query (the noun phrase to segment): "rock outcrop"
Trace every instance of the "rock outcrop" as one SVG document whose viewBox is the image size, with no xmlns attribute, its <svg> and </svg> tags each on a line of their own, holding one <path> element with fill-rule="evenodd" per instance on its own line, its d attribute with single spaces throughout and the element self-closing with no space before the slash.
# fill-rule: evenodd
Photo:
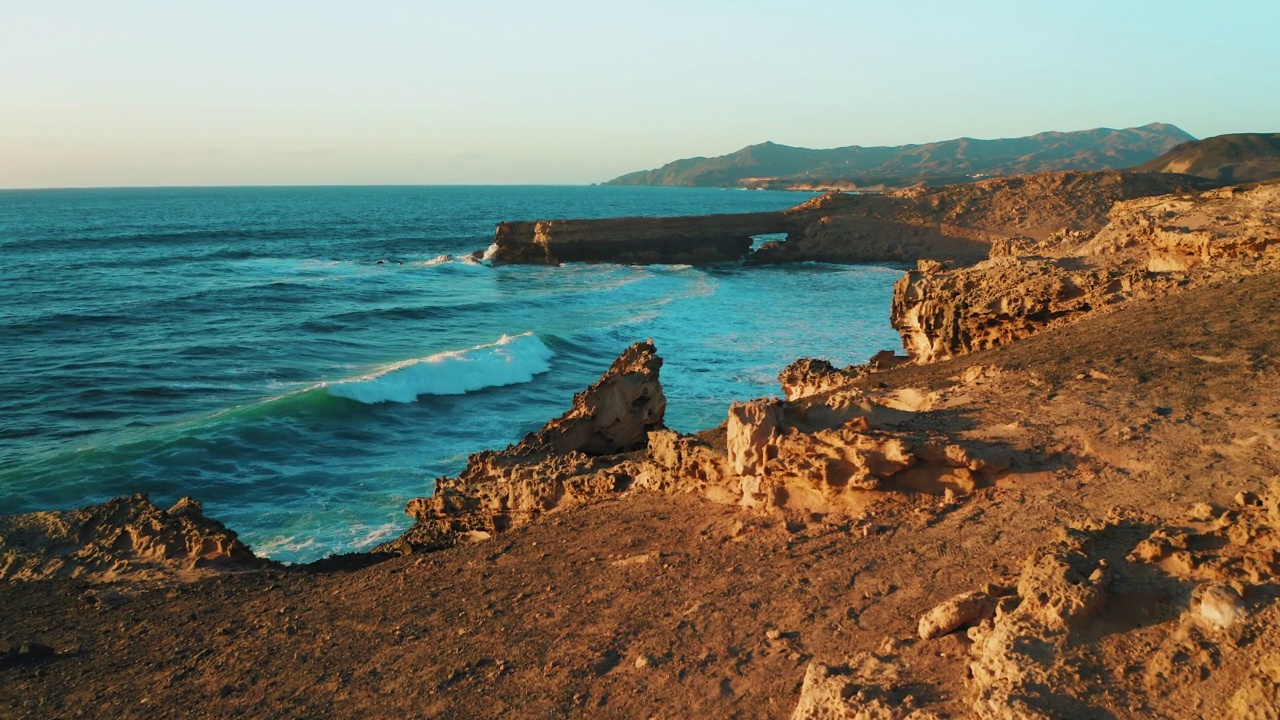
<svg viewBox="0 0 1280 720">
<path fill-rule="evenodd" d="M 745 260 L 754 264 L 812 261 L 841 263 L 906 262 L 929 259 L 971 264 L 987 258 L 992 244 L 1011 237 L 1045 238 L 1062 229 L 1095 231 L 1105 224 L 1108 210 L 1115 201 L 1215 187 L 1213 181 L 1188 176 L 1151 173 L 1104 171 L 1042 173 L 931 188 L 912 188 L 881 194 L 829 193 L 782 212 L 679 217 L 517 221 L 500 223 L 487 256 L 493 263 L 552 264 L 567 262 L 606 262 L 636 264 L 671 263 L 691 264 Z M 785 241 L 768 241 L 752 253 L 753 236 L 786 234 Z"/>
<path fill-rule="evenodd" d="M 1115 203 L 1108 224 L 1096 233 L 1066 230 L 1039 241 L 1006 240 L 993 246 L 991 259 L 968 268 L 948 269 L 923 263 L 896 283 L 890 322 L 901 333 L 907 353 L 917 362 L 931 362 L 1005 344 L 1135 298 L 1154 297 L 1193 284 L 1275 268 L 1280 260 L 1280 185 L 1265 185 L 1250 189 L 1227 188 L 1196 194 L 1143 198 Z"/>
<path fill-rule="evenodd" d="M 640 217 L 591 220 L 546 220 L 502 223 L 497 227 L 492 251 L 488 256 L 493 263 L 530 264 L 557 264 L 565 262 L 608 262 L 624 264 L 691 264 L 732 261 L 745 257 L 753 243 L 752 236 L 787 232 L 790 221 L 780 213 L 750 213 L 746 214 L 676 217 Z"/>
<path fill-rule="evenodd" d="M 0 517 L 0 580 L 35 580 L 71 578 L 93 582 L 129 580 L 190 579 L 218 571 L 252 569 L 275 564 L 256 557 L 231 531 L 215 520 L 203 516 L 201 504 L 185 497 L 167 511 L 154 506 L 144 493 L 74 510 L 41 512 Z"/>
<path fill-rule="evenodd" d="M 802 358 L 790 364 L 781 371 L 778 378 L 786 399 L 792 401 L 830 392 L 843 387 L 871 373 L 892 368 L 909 362 L 909 357 L 898 355 L 889 350 L 876 353 L 867 364 L 837 368 L 828 361 L 820 359 Z"/>
<path fill-rule="evenodd" d="M 971 264 L 987 258 L 994 244 L 1013 238 L 1043 240 L 1063 231 L 1096 231 L 1105 225 L 1114 202 L 1149 196 L 1202 190 L 1216 186 L 1211 180 L 1178 175 L 1114 171 L 1093 172 L 1051 172 L 928 188 L 912 188 L 880 194 L 829 193 L 786 212 L 795 225 L 783 243 L 766 243 L 747 259 L 753 263 L 816 261 L 844 263 L 871 262 L 913 262 L 923 259 Z"/>
<path fill-rule="evenodd" d="M 885 659 L 869 653 L 865 653 L 842 665 L 833 667 L 820 663 L 811 663 L 806 671 L 797 705 L 792 715 L 792 720 L 934 720 L 937 715 L 914 707 L 916 702 L 909 689 L 902 684 L 900 668 L 890 659 Z"/>
<path fill-rule="evenodd" d="M 650 341 L 631 346 L 595 384 L 575 397 L 573 409 L 505 450 L 477 452 L 457 477 L 438 479 L 434 496 L 410 500 L 405 511 L 418 522 L 400 538 L 376 549 L 397 552 L 428 551 L 488 538 L 554 510 L 632 489 L 672 493 L 693 493 L 717 502 L 765 512 L 813 512 L 858 515 L 886 492 L 922 493 L 956 498 L 967 495 L 1009 467 L 1007 454 L 924 432 L 904 432 L 885 427 L 885 421 L 910 414 L 895 397 L 881 405 L 844 381 L 865 371 L 839 371 L 811 361 L 806 366 L 812 374 L 829 373 L 820 391 L 789 400 L 763 399 L 731 404 L 724 427 L 684 436 L 661 426 L 666 403 L 658 376 L 662 362 Z M 874 358 L 872 365 L 898 362 L 891 355 Z"/>
<path fill-rule="evenodd" d="M 807 512 L 857 514 L 877 496 L 869 491 L 919 492 L 938 495 L 966 495 L 972 493 L 980 483 L 1007 468 L 1008 458 L 982 457 L 982 451 L 926 434 L 871 428 L 879 408 L 855 391 L 827 395 L 822 401 L 793 406 L 776 400 L 758 400 L 731 405 L 727 427 L 727 462 L 740 483 L 742 505 L 766 510 L 781 509 Z"/>
<path fill-rule="evenodd" d="M 651 341 L 636 344 L 625 350 L 596 383 L 574 397 L 571 410 L 502 451 L 486 451 L 470 456 L 466 469 L 455 478 L 438 478 L 434 496 L 410 500 L 405 511 L 418 522 L 400 538 L 379 548 L 384 551 L 432 550 L 481 539 L 526 523 L 543 513 L 598 496 L 627 489 L 633 483 L 635 468 L 629 453 L 646 448 L 650 433 L 662 430 L 666 401 L 659 378 L 662 361 Z"/>
</svg>

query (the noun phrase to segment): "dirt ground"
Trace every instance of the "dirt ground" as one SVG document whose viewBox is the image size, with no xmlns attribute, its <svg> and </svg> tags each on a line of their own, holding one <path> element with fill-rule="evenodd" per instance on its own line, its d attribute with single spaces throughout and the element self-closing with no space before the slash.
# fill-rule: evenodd
<svg viewBox="0 0 1280 720">
<path fill-rule="evenodd" d="M 867 518 L 763 516 L 689 496 L 635 492 L 561 512 L 488 541 L 442 552 L 391 559 L 354 557 L 313 568 L 251 572 L 174 585 L 97 587 L 71 580 L 0 584 L 0 677 L 0 717 L 417 717 L 746 718 L 791 716 L 809 662 L 838 663 L 868 651 L 909 668 L 913 701 L 941 717 L 969 717 L 967 641 L 956 634 L 924 642 L 916 633 L 921 614 L 959 592 L 1015 579 L 1029 551 L 1059 538 L 1064 527 L 1125 507 L 1158 518 L 1178 518 L 1197 501 L 1227 508 L 1240 491 L 1261 492 L 1280 471 L 1280 275 L 1265 274 L 1130 305 L 1011 345 L 936 364 L 877 373 L 860 382 L 880 394 L 896 392 L 915 407 L 901 427 L 945 433 L 963 444 L 1000 448 L 1013 460 L 1009 473 L 955 505 L 933 496 L 886 495 Z M 1251 597 L 1248 632 L 1223 641 L 1182 637 L 1174 608 L 1108 614 L 1106 627 L 1080 646 L 1094 664 L 1060 689 L 1075 698 L 1072 717 L 1213 717 L 1280 641 L 1274 583 Z M 1106 536 L 1117 562 L 1151 529 L 1139 523 Z"/>
</svg>

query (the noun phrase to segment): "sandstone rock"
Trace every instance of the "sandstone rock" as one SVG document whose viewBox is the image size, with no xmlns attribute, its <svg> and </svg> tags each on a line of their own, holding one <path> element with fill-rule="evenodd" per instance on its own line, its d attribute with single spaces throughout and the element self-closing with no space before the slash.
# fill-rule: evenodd
<svg viewBox="0 0 1280 720">
<path fill-rule="evenodd" d="M 792 401 L 832 391 L 846 386 L 851 382 L 866 375 L 866 370 L 853 367 L 842 369 L 836 368 L 827 360 L 805 358 L 796 361 L 784 368 L 779 375 L 779 380 L 787 400 Z M 888 358 L 882 358 L 881 364 L 889 364 L 893 355 L 891 351 Z"/>
<path fill-rule="evenodd" d="M 544 220 L 528 222 L 504 222 L 497 227 L 491 260 L 496 263 L 555 264 L 566 262 L 663 263 L 705 263 L 737 260 L 747 254 L 753 242 L 752 236 L 787 232 L 788 224 L 782 213 L 750 213 L 746 214 L 654 218 L 644 217 L 577 220 Z"/>
<path fill-rule="evenodd" d="M 846 666 L 832 667 L 819 663 L 811 663 L 807 668 L 798 702 L 791 720 L 928 720 L 937 717 L 932 713 L 914 707 L 915 699 L 897 686 L 898 668 L 871 655 L 865 654 L 854 659 Z"/>
<path fill-rule="evenodd" d="M 918 363 L 933 362 L 1008 343 L 1136 298 L 1152 297 L 1190 285 L 1280 267 L 1280 186 L 1271 185 L 1245 190 L 1226 188 L 1196 195 L 1147 197 L 1115 203 L 1107 224 L 1088 242 L 1056 235 L 1032 247 L 1004 239 L 988 261 L 946 272 L 915 270 L 896 283 L 890 321 L 900 333 L 909 356 Z"/>
<path fill-rule="evenodd" d="M 200 503 L 185 497 L 166 512 L 153 505 L 144 493 L 74 510 L 41 512 L 0 517 L 0 578 L 10 580 L 36 580 L 52 578 L 75 578 L 93 582 L 182 578 L 192 578 L 220 570 L 251 569 L 274 564 L 258 558 L 221 523 L 203 516 Z"/>
<path fill-rule="evenodd" d="M 934 639 L 951 633 L 967 625 L 993 616 L 996 608 L 996 600 L 985 592 L 973 591 L 957 595 L 940 604 L 921 617 L 918 628 L 919 636 L 923 639 Z"/>
<path fill-rule="evenodd" d="M 728 453 L 730 468 L 738 475 L 757 476 L 763 474 L 766 464 L 775 455 L 775 441 L 780 425 L 782 404 L 778 401 L 759 400 L 748 402 L 732 403 L 728 411 L 727 440 Z"/>
<path fill-rule="evenodd" d="M 1066 264 L 1052 259 L 1004 258 L 984 262 L 972 267 L 941 274 L 908 273 L 895 284 L 890 323 L 901 333 L 905 350 L 918 363 L 933 362 L 1013 342 L 1108 305 L 1112 305 L 1144 293 L 1157 284 L 1143 269 L 1134 265 L 1092 267 Z"/>
<path fill-rule="evenodd" d="M 589 456 L 610 455 L 646 447 L 649 432 L 662 428 L 666 401 L 659 378 L 662 361 L 651 341 L 637 343 L 626 349 L 597 382 L 574 397 L 571 409 L 519 443 L 508 448 L 502 455 L 518 459 L 556 454 L 579 452 Z"/>
<path fill-rule="evenodd" d="M 1099 561 L 1083 552 L 1080 539 L 1076 538 L 1034 552 L 1024 565 L 1017 587 L 1018 604 L 1006 610 L 1002 604 L 993 620 L 970 629 L 975 659 L 970 666 L 974 696 L 973 710 L 978 717 L 991 720 L 1011 720 L 1015 718 L 1047 718 L 1063 716 L 1070 703 L 1052 693 L 1051 688 L 1063 684 L 1055 680 L 1055 673 L 1074 671 L 1061 668 L 1057 660 L 1068 645 L 1096 616 L 1106 601 L 1108 590 L 1108 574 Z"/>
<path fill-rule="evenodd" d="M 670 430 L 661 430 L 650 433 L 648 461 L 636 474 L 635 488 L 664 492 L 688 492 L 698 494 L 723 504 L 736 504 L 740 497 L 740 483 L 729 467 L 725 451 L 711 446 L 703 437 L 682 435 Z"/>
<path fill-rule="evenodd" d="M 1280 487 L 1273 486 L 1271 490 L 1252 504 L 1197 525 L 1158 528 L 1134 547 L 1129 556 L 1131 562 L 1154 565 L 1173 577 L 1203 585 L 1197 592 L 1193 615 L 1217 625 L 1219 620 L 1235 622 L 1243 608 L 1232 609 L 1239 599 L 1240 589 L 1270 583 L 1280 572 L 1280 513 L 1274 512 L 1280 495 Z M 1208 605 L 1200 608 L 1200 598 L 1208 599 Z"/>
<path fill-rule="evenodd" d="M 661 430 L 666 403 L 659 376 L 662 361 L 651 342 L 637 343 L 624 351 L 595 384 L 574 396 L 572 409 L 503 451 L 486 451 L 470 456 L 466 469 L 455 478 L 439 478 L 433 497 L 411 499 L 405 510 L 417 523 L 399 539 L 378 547 L 375 551 L 401 552 L 438 549 L 496 534 L 525 523 L 544 512 L 630 488 L 641 468 L 624 454 L 647 447 L 650 434 Z"/>
<path fill-rule="evenodd" d="M 1280 211 L 1280 186 L 1269 184 L 1247 189 L 1236 187 L 1217 189 L 1194 195 L 1169 195 L 1136 199 L 1117 203 L 1110 213 L 1110 222 L 1078 254 L 1082 256 L 1112 254 L 1135 248 L 1143 250 L 1151 261 L 1172 262 L 1179 271 L 1222 260 L 1261 260 L 1280 240 L 1280 227 L 1275 223 Z"/>
<path fill-rule="evenodd" d="M 1116 201 L 1217 187 L 1217 183 L 1184 176 L 1124 171 L 1048 172 L 936 187 L 918 187 L 878 194 L 829 193 L 787 211 L 795 224 L 785 242 L 760 248 L 747 259 L 753 263 L 813 260 L 831 262 L 946 260 L 969 264 L 993 256 L 1015 256 L 1033 252 L 1030 243 L 1059 242 L 1069 233 L 1094 233 L 1108 223 L 1108 211 Z"/>
<path fill-rule="evenodd" d="M 1195 618 L 1209 627 L 1218 630 L 1226 630 L 1244 619 L 1247 613 L 1243 600 L 1233 588 L 1219 584 L 1211 584 L 1198 587 L 1193 595 L 1192 604 L 1192 613 Z"/>
</svg>

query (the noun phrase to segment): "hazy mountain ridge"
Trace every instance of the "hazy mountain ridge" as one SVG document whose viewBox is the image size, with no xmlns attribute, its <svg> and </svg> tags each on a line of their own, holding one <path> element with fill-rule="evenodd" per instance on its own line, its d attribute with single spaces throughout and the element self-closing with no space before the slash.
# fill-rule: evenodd
<svg viewBox="0 0 1280 720">
<path fill-rule="evenodd" d="M 710 158 L 700 157 L 674 161 L 656 169 L 625 174 L 606 183 L 617 185 L 646 185 L 735 187 L 772 187 L 811 184 L 844 184 L 852 186 L 903 186 L 962 181 L 966 178 L 1063 170 L 1100 170 L 1130 167 L 1152 160 L 1195 137 L 1171 124 L 1154 123 L 1140 127 L 1117 130 L 1105 128 L 1071 132 L 1044 132 L 1026 137 L 983 140 L 966 137 L 925 144 L 874 147 L 852 146 L 822 150 L 787 146 L 770 142 L 749 146 L 731 154 Z"/>
<path fill-rule="evenodd" d="M 1141 171 L 1189 174 L 1208 178 L 1225 183 L 1261 181 L 1280 178 L 1280 133 L 1241 133 L 1224 135 L 1183 143 L 1161 156 L 1136 168 Z"/>
</svg>

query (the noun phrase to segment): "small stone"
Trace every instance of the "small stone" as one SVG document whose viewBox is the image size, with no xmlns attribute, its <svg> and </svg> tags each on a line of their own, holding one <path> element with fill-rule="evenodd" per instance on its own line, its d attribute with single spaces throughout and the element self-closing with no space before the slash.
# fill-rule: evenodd
<svg viewBox="0 0 1280 720">
<path fill-rule="evenodd" d="M 1202 502 L 1194 504 L 1188 513 L 1189 519 L 1200 521 L 1208 521 L 1215 518 L 1216 512 L 1213 506 Z"/>
<path fill-rule="evenodd" d="M 782 637 L 782 633 L 776 629 L 768 629 L 765 634 L 766 638 L 772 641 L 776 641 Z"/>
<path fill-rule="evenodd" d="M 1262 502 L 1258 495 L 1252 492 L 1245 491 L 1236 494 L 1234 498 L 1235 503 L 1242 507 L 1250 507 L 1261 506 Z"/>
<path fill-rule="evenodd" d="M 990 617 L 994 614 L 996 604 L 993 598 L 985 592 L 975 591 L 955 596 L 933 608 L 920 619 L 918 629 L 919 636 L 923 639 L 933 639 L 950 633 L 968 624 Z"/>
<path fill-rule="evenodd" d="M 54 657 L 58 654 L 52 647 L 39 643 L 22 643 L 15 652 L 11 650 L 12 654 L 19 658 L 34 660 L 46 659 Z"/>
<path fill-rule="evenodd" d="M 1247 611 L 1239 594 L 1232 588 L 1225 585 L 1213 584 L 1198 587 L 1193 593 L 1192 612 L 1196 618 L 1211 627 L 1221 630 L 1226 630 L 1247 616 Z"/>
<path fill-rule="evenodd" d="M 647 655 L 641 654 L 636 659 L 634 663 L 635 668 L 640 669 L 644 669 L 650 667 L 651 661 Z"/>
</svg>

